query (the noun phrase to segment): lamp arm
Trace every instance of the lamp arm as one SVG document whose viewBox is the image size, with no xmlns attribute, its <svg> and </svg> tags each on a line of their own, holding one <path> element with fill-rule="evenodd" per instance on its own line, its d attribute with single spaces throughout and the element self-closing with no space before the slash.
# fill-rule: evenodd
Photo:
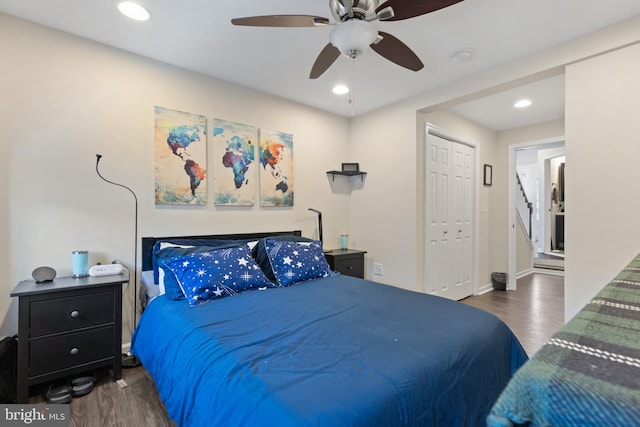
<svg viewBox="0 0 640 427">
<path fill-rule="evenodd" d="M 137 256 L 138 252 L 137 248 L 138 236 L 138 198 L 132 189 L 122 184 L 114 182 L 103 177 L 99 170 L 99 165 L 102 155 L 96 153 L 96 173 L 101 179 L 110 184 L 124 188 L 130 192 L 133 195 L 135 203 L 135 213 L 134 242 L 134 293 L 133 316 L 133 333 L 137 325 L 137 316 L 138 312 L 137 301 Z"/>
<path fill-rule="evenodd" d="M 323 243 L 323 239 L 322 222 L 322 212 L 321 212 L 318 210 L 312 208 L 308 208 L 308 210 L 312 211 L 318 214 L 318 218 L 319 226 L 318 224 L 319 235 L 319 239 L 321 243 Z"/>
</svg>

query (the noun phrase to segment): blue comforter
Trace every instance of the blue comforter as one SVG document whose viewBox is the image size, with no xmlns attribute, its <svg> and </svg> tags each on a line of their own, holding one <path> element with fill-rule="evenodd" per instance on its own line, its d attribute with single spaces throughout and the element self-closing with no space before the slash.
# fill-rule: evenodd
<svg viewBox="0 0 640 427">
<path fill-rule="evenodd" d="M 491 314 L 457 302 L 346 276 L 340 275 L 298 284 L 291 287 L 248 292 L 195 307 L 163 297 L 156 298 L 144 312 L 133 337 L 132 350 L 152 376 L 170 417 L 182 426 L 465 426 L 484 425 L 490 408 L 515 371 L 528 357 L 505 324 Z"/>
</svg>

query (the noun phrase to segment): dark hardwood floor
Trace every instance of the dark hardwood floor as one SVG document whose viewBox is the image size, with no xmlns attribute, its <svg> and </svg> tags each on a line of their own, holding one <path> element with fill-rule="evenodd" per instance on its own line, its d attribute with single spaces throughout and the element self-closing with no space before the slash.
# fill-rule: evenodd
<svg viewBox="0 0 640 427">
<path fill-rule="evenodd" d="M 474 296 L 467 298 L 462 302 L 493 313 L 504 321 L 519 339 L 528 354 L 532 355 L 536 351 L 564 324 L 564 277 L 540 274 L 534 274 L 518 280 L 517 291 L 493 291 L 480 296 Z M 85 396 L 72 399 L 71 410 L 71 427 L 156 427 L 175 426 L 176 424 L 168 419 L 165 407 L 159 398 L 154 384 L 150 376 L 142 366 L 131 369 L 123 369 L 123 378 L 129 386 L 124 388 L 113 382 L 107 370 L 96 372 L 100 382 L 91 393 Z M 32 390 L 31 403 L 42 403 L 44 389 Z"/>
<path fill-rule="evenodd" d="M 174 422 L 169 419 L 165 408 L 159 397 L 151 377 L 142 366 L 134 368 L 122 370 L 122 376 L 129 387 L 122 388 L 113 381 L 108 370 L 102 370 L 95 372 L 98 382 L 92 392 L 87 395 L 72 399 L 70 412 L 71 418 L 70 427 L 154 427 L 177 426 Z M 45 403 L 43 395 L 47 390 L 43 387 L 30 397 L 30 403 Z"/>
<path fill-rule="evenodd" d="M 564 325 L 564 276 L 534 273 L 517 280 L 517 291 L 494 291 L 478 296 L 472 296 L 462 300 L 463 303 L 474 306 L 494 314 L 506 323 L 514 333 L 530 356 L 542 347 L 554 333 Z"/>
</svg>

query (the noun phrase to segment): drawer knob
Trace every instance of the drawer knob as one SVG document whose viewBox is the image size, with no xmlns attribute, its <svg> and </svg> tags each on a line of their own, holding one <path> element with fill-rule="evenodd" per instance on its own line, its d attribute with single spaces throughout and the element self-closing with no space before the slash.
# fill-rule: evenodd
<svg viewBox="0 0 640 427">
<path fill-rule="evenodd" d="M 76 318 L 80 316 L 79 315 L 80 313 L 76 310 L 75 310 L 71 312 L 70 315 L 72 318 Z"/>
<path fill-rule="evenodd" d="M 74 347 L 74 348 L 71 349 L 70 354 L 73 355 L 77 355 L 79 353 L 79 349 Z"/>
<path fill-rule="evenodd" d="M 353 266 L 348 266 L 347 268 L 348 270 L 352 270 L 353 268 Z"/>
</svg>

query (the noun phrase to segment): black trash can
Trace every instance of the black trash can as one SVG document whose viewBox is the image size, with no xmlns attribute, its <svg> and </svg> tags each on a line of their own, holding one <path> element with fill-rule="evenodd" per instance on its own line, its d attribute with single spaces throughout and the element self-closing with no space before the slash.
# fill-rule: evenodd
<svg viewBox="0 0 640 427">
<path fill-rule="evenodd" d="M 507 277 L 507 273 L 499 272 L 493 272 L 491 275 L 493 287 L 494 290 L 502 291 L 506 291 Z"/>
</svg>

